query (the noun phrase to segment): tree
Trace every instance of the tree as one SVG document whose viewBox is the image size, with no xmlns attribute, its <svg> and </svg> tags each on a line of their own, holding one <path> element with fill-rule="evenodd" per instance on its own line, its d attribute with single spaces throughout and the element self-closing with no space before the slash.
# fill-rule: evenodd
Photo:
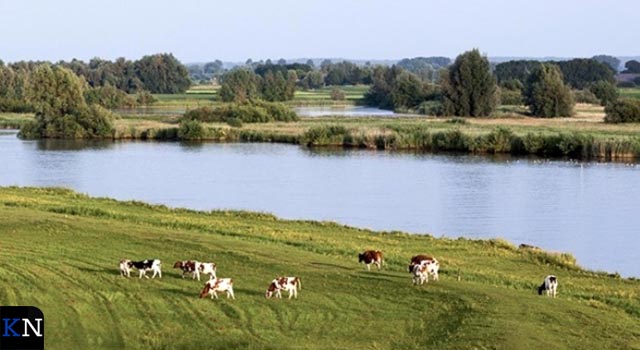
<svg viewBox="0 0 640 350">
<path fill-rule="evenodd" d="M 495 73 L 497 80 L 502 86 L 506 86 L 504 84 L 511 81 L 517 81 L 524 85 L 532 71 L 540 66 L 542 62 L 530 60 L 515 60 L 513 61 L 509 61 L 498 64 L 495 68 Z M 511 89 L 511 87 L 507 87 L 507 88 Z"/>
<path fill-rule="evenodd" d="M 444 68 L 451 64 L 451 60 L 446 57 L 416 57 L 414 58 L 406 58 L 399 61 L 397 65 L 415 74 L 423 80 L 428 81 L 437 81 L 439 78 L 438 73 L 442 67 Z"/>
<path fill-rule="evenodd" d="M 324 86 L 324 81 L 323 76 L 321 72 L 316 70 L 311 71 L 307 72 L 303 79 L 302 78 L 301 85 L 306 89 L 316 89 L 320 88 Z"/>
<path fill-rule="evenodd" d="M 618 58 L 612 56 L 606 55 L 597 55 L 592 57 L 592 59 L 598 62 L 607 64 L 609 66 L 616 72 L 618 72 L 621 62 Z"/>
<path fill-rule="evenodd" d="M 635 60 L 630 60 L 625 63 L 625 67 L 626 69 L 622 72 L 625 73 L 640 74 L 640 62 L 639 62 Z"/>
<path fill-rule="evenodd" d="M 605 106 L 615 101 L 618 97 L 618 91 L 616 87 L 613 83 L 606 81 L 600 81 L 590 86 L 589 90 L 599 99 L 602 106 Z"/>
<path fill-rule="evenodd" d="M 490 65 L 488 59 L 480 54 L 478 49 L 466 52 L 458 56 L 448 72 L 442 78 L 445 113 L 460 116 L 471 116 L 475 117 L 488 116 L 494 111 L 497 104 L 497 88 L 496 81 L 491 72 Z"/>
<path fill-rule="evenodd" d="M 532 115 L 539 117 L 568 117 L 572 115 L 574 102 L 571 94 L 571 90 L 564 84 L 562 74 L 559 68 L 553 64 L 543 64 L 533 71 L 528 79 L 525 91 L 525 103 L 529 108 Z"/>
<path fill-rule="evenodd" d="M 376 106 L 383 109 L 414 109 L 426 99 L 426 85 L 414 74 L 394 65 L 393 67 L 377 66 L 373 69 L 372 76 L 373 83 L 367 92 L 364 97 L 365 104 L 372 106 Z"/>
<path fill-rule="evenodd" d="M 36 110 L 35 121 L 24 126 L 21 130 L 21 136 L 31 138 L 81 138 L 110 137 L 113 129 L 111 113 L 100 106 L 96 105 L 87 106 L 84 97 L 85 82 L 70 70 L 60 66 L 52 66 L 45 64 L 35 69 L 31 74 L 29 88 L 29 98 Z"/>
<path fill-rule="evenodd" d="M 145 88 L 153 93 L 184 93 L 191 85 L 187 68 L 183 65 L 171 54 L 155 54 L 157 55 L 145 56 L 134 64 L 137 77 L 141 80 Z"/>
<path fill-rule="evenodd" d="M 638 122 L 640 122 L 640 100 L 632 99 L 620 99 L 608 105 L 605 109 L 606 116 L 605 117 L 605 122 L 610 123 Z"/>
<path fill-rule="evenodd" d="M 221 78 L 221 87 L 219 91 L 219 95 L 222 101 L 227 102 L 237 102 L 242 103 L 258 97 L 258 76 L 254 73 L 246 69 L 236 69 L 224 74 Z"/>
<path fill-rule="evenodd" d="M 615 82 L 614 76 L 615 72 L 609 65 L 590 59 L 571 59 L 573 60 L 555 62 L 559 67 L 564 78 L 565 83 L 576 89 L 580 90 L 586 88 L 591 84 L 601 81 Z"/>
</svg>

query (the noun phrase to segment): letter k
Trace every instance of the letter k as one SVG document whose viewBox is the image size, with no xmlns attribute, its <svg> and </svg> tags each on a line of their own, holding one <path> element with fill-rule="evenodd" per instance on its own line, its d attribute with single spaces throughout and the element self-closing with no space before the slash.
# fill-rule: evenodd
<svg viewBox="0 0 640 350">
<path fill-rule="evenodd" d="M 5 331 L 3 335 L 1 336 L 6 337 L 20 337 L 20 334 L 14 331 L 12 328 L 17 322 L 21 320 L 22 319 L 16 318 L 11 319 L 9 318 L 3 318 Z M 7 332 L 11 331 L 12 335 L 11 335 Z M 10 323 L 9 322 L 10 320 L 14 321 Z"/>
</svg>

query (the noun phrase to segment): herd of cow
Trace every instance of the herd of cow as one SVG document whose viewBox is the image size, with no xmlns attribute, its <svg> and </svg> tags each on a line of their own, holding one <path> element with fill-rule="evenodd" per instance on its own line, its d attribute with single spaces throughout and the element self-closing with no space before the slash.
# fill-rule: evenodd
<svg viewBox="0 0 640 350">
<path fill-rule="evenodd" d="M 190 273 L 193 279 L 200 281 L 201 274 L 209 275 L 209 279 L 200 294 L 201 299 L 209 295 L 213 299 L 218 299 L 218 293 L 226 293 L 227 298 L 235 299 L 233 288 L 233 278 L 218 278 L 216 273 L 217 267 L 215 263 L 208 263 L 189 260 L 185 261 L 177 261 L 173 267 L 181 269 L 183 278 Z M 434 281 L 438 281 L 439 261 L 433 257 L 426 255 L 417 255 L 411 258 L 408 270 L 412 275 L 413 284 L 421 285 L 428 281 L 430 275 Z M 160 259 L 151 259 L 140 261 L 132 261 L 128 259 L 122 259 L 119 265 L 121 276 L 130 277 L 131 270 L 135 268 L 139 273 L 139 278 L 145 277 L 150 278 L 145 274 L 150 271 L 154 273 L 151 278 L 162 277 Z M 281 291 L 287 291 L 289 299 L 297 297 L 298 291 L 301 287 L 301 279 L 297 277 L 279 277 L 272 280 L 265 293 L 265 298 L 271 298 L 274 294 L 276 298 L 281 298 Z M 364 263 L 368 271 L 374 263 L 380 270 L 383 264 L 383 253 L 378 250 L 367 250 L 359 255 L 359 263 Z M 537 291 L 541 296 L 544 292 L 548 296 L 556 297 L 558 282 L 557 276 L 547 275 Z"/>
</svg>

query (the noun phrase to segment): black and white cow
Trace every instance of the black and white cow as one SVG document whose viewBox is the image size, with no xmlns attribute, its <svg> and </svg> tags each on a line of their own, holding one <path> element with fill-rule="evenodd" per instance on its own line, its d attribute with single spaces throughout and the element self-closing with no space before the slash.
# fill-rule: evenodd
<svg viewBox="0 0 640 350">
<path fill-rule="evenodd" d="M 149 259 L 141 261 L 132 261 L 127 259 L 123 259 L 120 263 L 120 269 L 122 274 L 129 277 L 131 268 L 135 268 L 139 270 L 139 278 L 145 277 L 150 278 L 146 274 L 147 271 L 153 271 L 152 279 L 158 275 L 160 279 L 162 277 L 161 266 L 161 261 L 158 259 Z"/>
<path fill-rule="evenodd" d="M 547 296 L 551 296 L 555 298 L 557 293 L 558 281 L 557 277 L 554 275 L 549 275 L 544 278 L 544 279 L 543 283 L 538 287 L 538 294 L 542 296 L 545 291 Z"/>
</svg>

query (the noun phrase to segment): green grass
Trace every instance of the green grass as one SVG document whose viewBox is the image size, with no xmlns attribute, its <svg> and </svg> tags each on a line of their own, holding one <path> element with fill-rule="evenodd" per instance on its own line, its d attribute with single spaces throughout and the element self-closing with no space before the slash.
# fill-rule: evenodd
<svg viewBox="0 0 640 350">
<path fill-rule="evenodd" d="M 640 88 L 619 88 L 619 93 L 621 97 L 631 98 L 640 99 Z"/>
<path fill-rule="evenodd" d="M 0 129 L 17 129 L 21 128 L 24 124 L 33 119 L 33 114 L 29 114 L 11 113 L 0 112 Z"/>
<path fill-rule="evenodd" d="M 574 265 L 570 256 L 519 250 L 502 240 L 484 241 L 444 239 L 393 232 L 375 232 L 324 222 L 280 220 L 268 214 L 224 211 L 200 212 L 105 199 L 92 199 L 65 189 L 0 188 L 0 305 L 35 305 L 43 310 L 46 321 L 46 349 L 232 349 L 543 349 L 640 349 L 640 282 L 582 270 Z M 175 260 L 194 259 L 217 262 L 219 276 L 235 278 L 236 301 L 197 298 L 204 283 L 180 278 L 178 271 L 170 269 Z M 442 265 L 440 281 L 415 288 L 405 267 L 410 257 L 418 252 L 436 255 Z M 116 265 L 123 256 L 133 259 L 160 258 L 163 262 L 163 279 L 127 279 L 119 276 Z M 297 300 L 267 300 L 262 296 L 270 280 L 280 274 L 301 276 L 303 287 Z M 355 253 L 370 248 L 384 250 L 387 264 L 382 271 L 365 272 Z M 536 296 L 535 288 L 546 274 L 557 274 L 560 283 L 558 299 Z"/>
</svg>

